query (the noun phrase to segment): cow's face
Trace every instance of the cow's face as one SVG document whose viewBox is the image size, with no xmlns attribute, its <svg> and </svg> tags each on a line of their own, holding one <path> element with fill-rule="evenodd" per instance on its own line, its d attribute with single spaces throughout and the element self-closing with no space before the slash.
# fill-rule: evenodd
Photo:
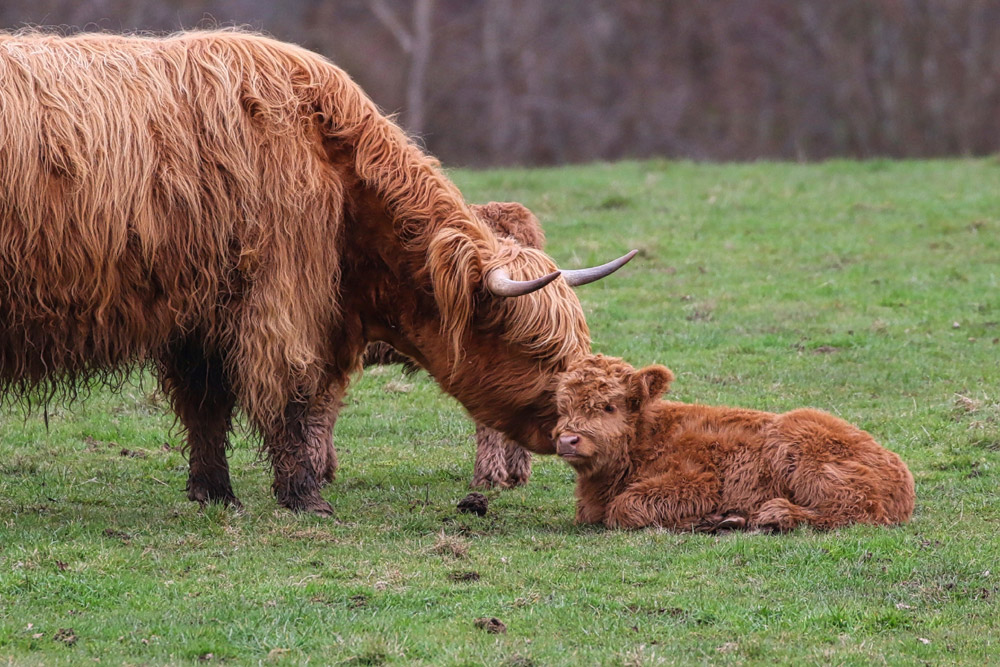
<svg viewBox="0 0 1000 667">
<path fill-rule="evenodd" d="M 477 296 L 469 327 L 462 340 L 458 360 L 449 349 L 443 376 L 432 370 L 446 388 L 461 401 L 477 419 L 503 432 L 520 444 L 538 453 L 553 453 L 551 432 L 556 422 L 554 392 L 558 376 L 575 359 L 589 354 L 590 346 L 589 334 L 582 306 L 573 290 L 560 278 L 540 290 L 517 297 L 499 297 L 483 289 Z M 557 269 L 549 258 L 535 249 L 523 248 L 514 251 L 506 269 L 517 279 Z"/>
<path fill-rule="evenodd" d="M 674 375 L 667 368 L 658 365 L 650 366 L 637 371 L 621 360 L 600 355 L 588 355 L 572 363 L 566 372 L 560 376 L 556 393 L 558 420 L 554 434 L 556 453 L 579 471 L 596 471 L 627 458 L 629 444 L 635 436 L 637 418 L 649 402 L 658 398 L 667 388 Z"/>
<path fill-rule="evenodd" d="M 485 285 L 476 299 L 476 309 L 469 321 L 471 325 L 461 343 L 463 353 L 455 373 L 450 373 L 448 391 L 460 399 L 476 418 L 506 434 L 521 445 L 538 453 L 557 453 L 551 430 L 557 425 L 555 390 L 560 375 L 576 361 L 590 356 L 590 338 L 582 307 L 573 289 L 574 284 L 584 284 L 615 270 L 631 258 L 632 253 L 602 267 L 582 270 L 567 277 L 548 256 L 539 250 L 522 246 L 509 237 L 504 240 L 498 255 L 484 262 Z M 490 288 L 489 277 L 498 272 L 515 284 L 515 291 L 533 281 L 532 276 L 555 276 L 542 287 L 506 297 Z"/>
<path fill-rule="evenodd" d="M 539 247 L 544 237 L 532 212 L 518 204 L 491 204 L 473 207 L 474 224 L 440 225 L 420 240 L 396 246 L 393 236 L 398 228 L 411 233 L 420 228 L 387 222 L 387 211 L 378 198 L 364 190 L 353 200 L 352 221 L 357 249 L 350 254 L 351 265 L 359 267 L 356 279 L 344 276 L 344 284 L 369 285 L 371 290 L 351 293 L 368 341 L 383 340 L 421 365 L 480 422 L 502 432 L 515 441 L 537 453 L 555 453 L 550 434 L 556 422 L 554 395 L 556 377 L 575 359 L 590 353 L 590 340 L 583 309 L 572 288 L 614 272 L 636 253 L 594 269 L 562 271 Z"/>
</svg>

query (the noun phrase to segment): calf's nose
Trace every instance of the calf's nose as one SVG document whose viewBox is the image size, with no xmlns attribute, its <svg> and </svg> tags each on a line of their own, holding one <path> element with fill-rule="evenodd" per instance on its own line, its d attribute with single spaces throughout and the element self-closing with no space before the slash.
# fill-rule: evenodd
<svg viewBox="0 0 1000 667">
<path fill-rule="evenodd" d="M 574 433 L 564 433 L 559 436 L 557 444 L 557 454 L 575 453 L 577 446 L 580 441 L 580 436 Z"/>
</svg>

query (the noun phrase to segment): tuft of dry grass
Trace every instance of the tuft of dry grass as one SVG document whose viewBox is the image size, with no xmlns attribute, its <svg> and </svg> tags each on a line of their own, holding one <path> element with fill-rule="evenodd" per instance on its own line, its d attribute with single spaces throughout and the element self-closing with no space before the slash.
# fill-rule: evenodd
<svg viewBox="0 0 1000 667">
<path fill-rule="evenodd" d="M 446 557 L 458 559 L 465 559 L 469 554 L 469 545 L 467 541 L 462 538 L 457 536 L 449 535 L 443 530 L 436 535 L 435 544 L 431 547 L 431 551 L 436 554 Z"/>
<path fill-rule="evenodd" d="M 414 384 L 405 382 L 405 381 L 399 379 L 388 382 L 384 387 L 384 391 L 391 393 L 410 393 L 414 388 Z"/>
</svg>

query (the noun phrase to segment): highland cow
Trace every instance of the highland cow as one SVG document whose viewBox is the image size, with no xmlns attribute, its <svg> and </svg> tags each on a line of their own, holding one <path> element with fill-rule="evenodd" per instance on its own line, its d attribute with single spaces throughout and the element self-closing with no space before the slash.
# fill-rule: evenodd
<svg viewBox="0 0 1000 667">
<path fill-rule="evenodd" d="M 64 37 L 29 31 L 0 35 L 0 394 L 5 401 L 69 390 L 86 377 L 112 377 L 151 360 L 187 436 L 189 499 L 236 504 L 225 455 L 233 412 L 241 409 L 274 467 L 274 495 L 284 507 L 330 515 L 332 508 L 320 495 L 320 482 L 336 464 L 322 455 L 347 386 L 367 344 L 381 339 L 414 360 L 479 421 L 536 452 L 553 453 L 554 381 L 570 360 L 589 351 L 589 332 L 572 288 L 615 270 L 632 256 L 583 272 L 561 272 L 545 253 L 498 236 L 476 217 L 440 167 L 383 114 L 345 73 L 317 54 L 261 36 L 234 31 L 187 32 L 160 38 L 89 34 Z"/>
<path fill-rule="evenodd" d="M 914 479 L 900 457 L 877 444 L 869 434 L 827 413 L 805 408 L 779 414 L 751 410 L 678 403 L 659 399 L 674 377 L 664 366 L 649 366 L 637 371 L 621 360 L 595 354 L 572 362 L 559 381 L 556 398 L 559 412 L 556 452 L 577 471 L 577 521 L 626 528 L 657 526 L 681 531 L 739 527 L 788 531 L 803 523 L 822 529 L 832 529 L 852 523 L 895 524 L 908 520 L 914 507 Z"/>
</svg>

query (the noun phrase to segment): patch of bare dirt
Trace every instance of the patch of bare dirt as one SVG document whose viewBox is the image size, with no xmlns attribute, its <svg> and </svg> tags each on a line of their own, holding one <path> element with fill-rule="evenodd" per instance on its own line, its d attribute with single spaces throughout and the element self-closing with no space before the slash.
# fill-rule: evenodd
<svg viewBox="0 0 1000 667">
<path fill-rule="evenodd" d="M 474 623 L 475 627 L 484 630 L 488 633 L 493 634 L 504 634 L 508 631 L 506 625 L 498 619 L 494 617 L 483 617 L 475 619 Z"/>
</svg>

